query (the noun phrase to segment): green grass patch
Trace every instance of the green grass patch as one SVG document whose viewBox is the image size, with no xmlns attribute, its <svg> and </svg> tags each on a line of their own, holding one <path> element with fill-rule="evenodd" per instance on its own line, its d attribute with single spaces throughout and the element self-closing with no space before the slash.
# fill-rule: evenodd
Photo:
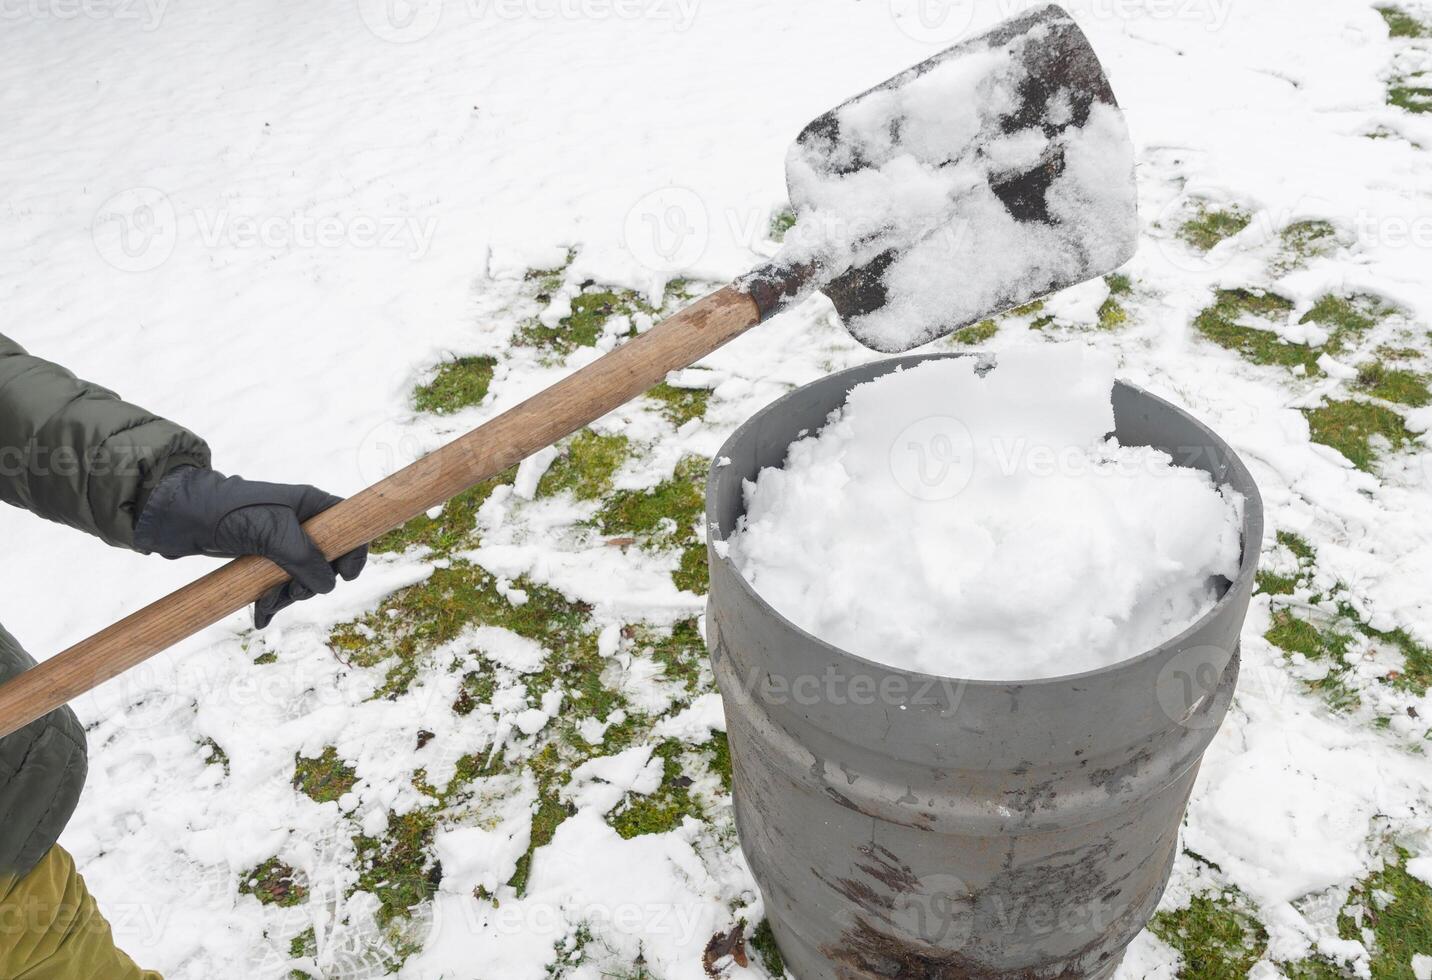
<svg viewBox="0 0 1432 980">
<path fill-rule="evenodd" d="M 772 216 L 769 225 L 769 238 L 778 243 L 783 242 L 788 231 L 796 225 L 797 219 L 796 213 L 790 207 L 778 211 Z"/>
<path fill-rule="evenodd" d="M 1432 88 L 1418 84 L 1412 84 L 1410 79 L 1404 79 L 1389 85 L 1387 92 L 1387 100 L 1388 104 L 1414 114 L 1424 114 L 1432 111 Z"/>
<path fill-rule="evenodd" d="M 690 793 L 691 780 L 684 775 L 681 759 L 686 747 L 676 739 L 666 739 L 654 751 L 654 756 L 663 761 L 663 778 L 660 787 L 651 794 L 633 797 L 608 820 L 610 824 L 624 840 L 643 835 L 669 832 L 681 826 L 684 818 L 689 816 L 699 820 L 703 817 L 703 809 Z"/>
<path fill-rule="evenodd" d="M 282 907 L 291 907 L 302 903 L 307 898 L 308 889 L 298 878 L 293 868 L 274 857 L 243 875 L 239 885 L 239 893 L 253 895 L 261 904 L 270 904 Z"/>
<path fill-rule="evenodd" d="M 291 781 L 294 788 L 320 803 L 336 801 L 353 788 L 356 782 L 356 771 L 342 760 L 333 746 L 326 746 L 318 758 L 310 758 L 295 754 L 295 770 Z"/>
<path fill-rule="evenodd" d="M 1279 530 L 1276 534 L 1276 540 L 1282 545 L 1288 548 L 1300 561 L 1309 562 L 1315 559 L 1315 550 L 1308 541 L 1295 533 Z"/>
<path fill-rule="evenodd" d="M 1371 396 L 1413 407 L 1422 407 L 1432 401 L 1432 394 L 1429 390 L 1426 378 L 1413 371 L 1396 368 L 1388 368 L 1378 360 L 1359 367 L 1356 382 L 1358 388 Z"/>
<path fill-rule="evenodd" d="M 1407 873 L 1405 865 L 1411 854 L 1397 847 L 1395 862 L 1386 862 L 1383 869 L 1373 874 L 1354 890 L 1339 920 L 1340 933 L 1346 938 L 1361 939 L 1361 929 L 1368 928 L 1373 934 L 1371 972 L 1372 980 L 1412 980 L 1411 959 L 1414 954 L 1432 954 L 1432 887 Z"/>
<path fill-rule="evenodd" d="M 1359 624 L 1359 630 L 1371 639 L 1394 646 L 1402 654 L 1404 661 L 1402 669 L 1388 676 L 1388 682 L 1394 687 L 1421 697 L 1432 685 L 1432 650 L 1420 644 L 1402 628 L 1390 631 L 1378 631 L 1365 624 Z"/>
<path fill-rule="evenodd" d="M 1115 330 L 1126 324 L 1129 318 L 1127 310 L 1118 298 L 1132 295 L 1133 285 L 1130 277 L 1122 273 L 1112 273 L 1103 277 L 1110 293 L 1097 312 L 1099 328 L 1106 330 Z"/>
<path fill-rule="evenodd" d="M 1148 926 L 1153 933 L 1178 951 L 1182 959 L 1179 980 L 1243 980 L 1267 948 L 1268 934 L 1237 893 L 1214 896 L 1195 896 L 1187 907 L 1178 910 L 1157 912 Z"/>
<path fill-rule="evenodd" d="M 430 849 L 437 822 L 436 809 L 419 808 L 402 815 L 389 814 L 387 828 L 381 837 L 371 837 L 360 834 L 354 838 L 359 876 L 355 889 L 373 894 L 379 901 L 378 922 L 384 926 L 409 915 L 413 908 L 431 899 L 441 881 L 441 864 L 431 857 Z"/>
<path fill-rule="evenodd" d="M 413 404 L 418 411 L 439 414 L 449 414 L 481 403 L 488 393 L 496 362 L 494 358 L 483 356 L 467 356 L 444 362 L 438 368 L 432 381 L 418 386 L 413 393 Z"/>
<path fill-rule="evenodd" d="M 1407 38 L 1414 39 L 1432 36 L 1432 28 L 1405 11 L 1391 6 L 1380 6 L 1375 8 L 1385 21 L 1388 27 L 1390 36 L 1396 38 Z"/>
<path fill-rule="evenodd" d="M 1393 308 L 1378 298 L 1364 294 L 1341 296 L 1326 294 L 1318 299 L 1310 309 L 1300 318 L 1299 323 L 1314 323 L 1326 328 L 1331 334 L 1324 348 L 1332 353 L 1338 353 L 1348 344 L 1367 332 L 1380 321 L 1395 312 Z"/>
<path fill-rule="evenodd" d="M 705 544 L 692 544 L 683 549 L 678 567 L 672 574 L 673 581 L 677 588 L 699 595 L 706 595 L 709 590 L 709 569 L 707 551 Z"/>
<path fill-rule="evenodd" d="M 207 764 L 221 766 L 226 777 L 230 772 L 230 760 L 224 749 L 214 739 L 207 737 L 200 741 L 201 747 L 204 751 L 204 757 Z"/>
<path fill-rule="evenodd" d="M 953 332 L 952 337 L 955 342 L 964 345 L 977 345 L 986 341 L 993 337 L 998 332 L 998 325 L 994 319 L 986 319 L 976 323 L 959 329 Z"/>
<path fill-rule="evenodd" d="M 1249 325 L 1249 319 L 1264 322 L 1286 318 L 1293 308 L 1292 301 L 1274 293 L 1236 289 L 1221 289 L 1216 292 L 1214 302 L 1195 317 L 1194 326 L 1199 333 L 1220 346 L 1237 352 L 1246 359 L 1258 364 L 1276 364 L 1288 367 L 1302 365 L 1312 371 L 1316 370 L 1317 351 L 1304 345 L 1286 343 L 1271 330 Z"/>
<path fill-rule="evenodd" d="M 707 656 L 706 647 L 699 630 L 697 618 L 677 622 L 668 632 L 647 625 L 632 628 L 632 638 L 638 649 L 649 653 L 653 660 L 661 664 L 666 679 L 679 682 L 686 688 L 688 698 L 698 693 Z"/>
<path fill-rule="evenodd" d="M 768 920 L 763 920 L 753 932 L 749 944 L 765 969 L 773 978 L 782 978 L 785 974 L 784 962 Z"/>
<path fill-rule="evenodd" d="M 663 540 L 673 536 L 680 537 L 700 519 L 704 511 L 703 487 L 709 464 L 703 457 L 687 456 L 677 465 L 672 478 L 649 489 L 617 491 L 598 513 L 596 520 L 602 532 L 610 534 L 628 534 Z M 675 531 L 669 526 L 675 523 Z"/>
<path fill-rule="evenodd" d="M 711 392 L 706 389 L 679 388 L 663 382 L 647 392 L 647 397 L 653 398 L 661 404 L 662 414 L 674 425 L 679 427 L 689 421 L 704 417 L 707 409 Z"/>
<path fill-rule="evenodd" d="M 1298 584 L 1305 580 L 1310 570 L 1314 557 L 1314 550 L 1306 540 L 1291 532 L 1279 531 L 1275 534 L 1277 542 L 1289 550 L 1297 560 L 1298 568 L 1290 574 L 1281 574 L 1266 570 L 1260 570 L 1255 577 L 1258 592 L 1271 595 L 1289 595 L 1293 593 Z"/>
<path fill-rule="evenodd" d="M 1272 625 L 1264 636 L 1269 642 L 1290 654 L 1300 654 L 1310 661 L 1328 665 L 1328 672 L 1320 679 L 1304 682 L 1310 691 L 1320 695 L 1334 711 L 1349 711 L 1361 704 L 1361 699 L 1347 681 L 1352 666 L 1345 657 L 1355 638 L 1339 622 L 1322 629 L 1284 609 L 1277 609 L 1272 612 Z"/>
<path fill-rule="evenodd" d="M 709 583 L 704 544 L 697 530 L 704 513 L 704 487 L 709 464 L 704 458 L 689 456 L 679 462 L 672 478 L 647 490 L 621 490 L 608 498 L 593 521 L 603 534 L 629 536 L 637 539 L 645 547 L 655 550 L 676 548 L 682 551 L 679 568 L 672 575 L 678 588 L 704 594 Z"/>
<path fill-rule="evenodd" d="M 1302 265 L 1312 258 L 1328 254 L 1336 243 L 1336 228 L 1329 222 L 1317 218 L 1291 223 L 1280 231 L 1281 254 L 1273 264 L 1276 272 L 1285 272 Z"/>
<path fill-rule="evenodd" d="M 709 763 L 711 770 L 720 780 L 724 792 L 729 795 L 732 791 L 732 765 L 728 737 L 725 732 L 713 732 L 709 745 L 711 752 Z"/>
<path fill-rule="evenodd" d="M 1358 401 L 1334 400 L 1316 408 L 1303 410 L 1309 422 L 1312 441 L 1335 448 L 1360 470 L 1372 472 L 1379 446 L 1384 444 L 1394 450 L 1399 449 L 1413 438 L 1400 415 L 1384 406 Z"/>
<path fill-rule="evenodd" d="M 1316 362 L 1322 353 L 1338 354 L 1365 334 L 1381 320 L 1395 311 L 1376 297 L 1360 294 L 1349 296 L 1324 295 L 1300 318 L 1299 323 L 1314 323 L 1328 331 L 1327 340 L 1319 346 L 1285 342 L 1271 329 L 1255 325 L 1260 322 L 1270 325 L 1286 318 L 1294 309 L 1291 301 L 1275 293 L 1241 289 L 1217 290 L 1213 303 L 1195 317 L 1194 328 L 1216 344 L 1235 351 L 1253 363 L 1305 369 L 1309 375 L 1322 374 Z"/>
<path fill-rule="evenodd" d="M 596 500 L 610 492 L 614 475 L 631 454 L 629 441 L 624 435 L 602 435 L 585 428 L 570 439 L 539 482 L 537 492 L 540 497 L 568 491 L 581 500 Z"/>
<path fill-rule="evenodd" d="M 1236 206 L 1225 208 L 1210 208 L 1201 202 L 1197 206 L 1195 215 L 1184 222 L 1178 229 L 1178 237 L 1200 251 L 1208 251 L 1222 241 L 1244 230 L 1251 221 L 1251 215 Z"/>
<path fill-rule="evenodd" d="M 462 547 L 474 547 L 478 543 L 474 536 L 477 511 L 499 485 L 512 485 L 517 469 L 513 467 L 500 474 L 453 498 L 444 504 L 436 518 L 422 514 L 375 540 L 369 549 L 374 553 L 389 553 L 402 552 L 414 546 L 425 546 L 431 549 L 435 557 L 444 557 Z"/>
<path fill-rule="evenodd" d="M 315 930 L 311 926 L 291 938 L 289 946 L 289 956 L 294 959 L 310 957 L 315 957 L 318 951 Z"/>
<path fill-rule="evenodd" d="M 570 601 L 554 589 L 522 579 L 512 584 L 527 593 L 528 601 L 515 606 L 496 590 L 496 578 L 477 565 L 456 559 L 448 567 L 435 569 L 429 579 L 391 594 L 373 613 L 334 629 L 328 640 L 333 649 L 349 663 L 368 668 L 392 659 L 384 684 L 375 696 L 397 696 L 406 690 L 422 668 L 424 655 L 434 647 L 454 639 L 468 625 L 500 626 L 540 643 L 560 656 L 572 656 L 577 649 L 595 648 L 595 639 L 587 630 L 590 607 Z"/>
<path fill-rule="evenodd" d="M 537 347 L 559 356 L 565 356 L 577 348 L 595 346 L 608 320 L 620 315 L 633 316 L 639 313 L 655 314 L 657 310 L 633 291 L 589 286 L 587 290 L 571 298 L 571 313 L 560 319 L 555 326 L 548 326 L 533 318 L 517 331 L 516 342 L 526 346 Z"/>
</svg>

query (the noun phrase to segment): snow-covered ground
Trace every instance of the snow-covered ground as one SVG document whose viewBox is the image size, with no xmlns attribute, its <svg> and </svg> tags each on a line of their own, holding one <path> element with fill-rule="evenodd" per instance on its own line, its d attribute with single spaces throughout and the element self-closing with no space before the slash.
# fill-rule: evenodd
<svg viewBox="0 0 1432 980">
<path fill-rule="evenodd" d="M 1016 0 L 387 0 L 203 3 L 187 0 L 18 0 L 0 5 L 0 328 L 30 348 L 204 434 L 222 470 L 352 492 L 438 439 L 478 423 L 611 346 L 626 320 L 561 359 L 513 339 L 536 316 L 557 324 L 584 281 L 641 290 L 658 303 L 670 278 L 720 284 L 772 252 L 771 217 L 784 206 L 784 148 L 810 117 L 1022 5 Z M 591 525 L 602 499 L 671 480 L 683 455 L 709 457 L 742 419 L 792 386 L 866 359 L 818 297 L 744 337 L 676 380 L 712 390 L 703 415 L 677 425 L 647 399 L 597 425 L 633 449 L 595 499 L 536 492 L 538 472 L 487 498 L 469 538 L 441 554 L 419 547 L 379 555 L 361 581 L 255 635 L 235 616 L 76 704 L 91 729 L 91 780 L 65 838 L 127 950 L 172 978 L 380 975 L 398 965 L 408 978 L 703 977 L 701 954 L 712 934 L 763 918 L 712 760 L 721 718 L 705 672 L 677 685 L 644 640 L 701 612 L 701 597 L 673 582 L 679 551 L 625 544 Z M 1366 398 L 1354 368 L 1374 356 L 1428 375 L 1432 344 L 1432 119 L 1389 103 L 1389 88 L 1432 66 L 1432 41 L 1390 36 L 1386 20 L 1363 0 L 1083 0 L 1069 4 L 1103 58 L 1137 143 L 1143 236 L 1113 330 L 1096 326 L 1107 285 L 1074 288 L 1037 313 L 1005 319 L 987 347 L 1078 337 L 1118 354 L 1122 375 L 1184 405 L 1222 433 L 1252 467 L 1267 506 L 1266 564 L 1298 580 L 1284 594 L 1256 596 L 1243 639 L 1244 675 L 1231 715 L 1204 762 L 1165 909 L 1174 914 L 1196 895 L 1231 893 L 1268 932 L 1253 958 L 1260 976 L 1317 952 L 1366 972 L 1372 944 L 1340 937 L 1337 910 L 1398 843 L 1424 878 L 1432 848 L 1432 767 L 1424 754 L 1432 697 L 1396 683 L 1407 655 L 1385 633 L 1432 646 L 1432 409 L 1389 405 L 1409 434 L 1362 469 L 1311 437 L 1306 408 Z M 468 575 L 512 605 L 543 584 L 582 606 L 578 627 L 620 709 L 646 720 L 629 744 L 603 752 L 603 719 L 580 722 L 589 748 L 555 791 L 543 752 L 581 705 L 559 682 L 538 694 L 540 671 L 571 654 L 495 625 L 475 626 L 423 653 L 401 689 L 386 688 L 389 665 L 349 656 L 329 636 L 369 637 L 405 614 L 388 594 L 444 573 Z M 205 569 L 120 552 L 17 512 L 1 513 L 3 622 L 41 659 Z M 1328 345 L 1328 331 L 1302 317 L 1323 296 L 1373 295 L 1396 311 L 1301 373 L 1214 345 L 1193 324 L 1221 289 L 1273 289 L 1288 301 L 1267 326 L 1294 342 Z M 482 403 L 445 416 L 414 410 L 411 392 L 452 354 L 495 357 L 492 390 Z M 611 823 L 665 783 L 664 762 L 685 772 L 693 817 L 662 833 L 619 835 Z M 1343 660 L 1290 656 L 1264 636 L 1294 614 L 1318 623 L 1341 603 L 1350 634 Z M 378 924 L 394 882 L 365 877 L 365 840 L 401 868 L 444 868 L 405 922 Z M 1177 234 L 1201 203 L 1249 220 L 1207 252 Z M 1175 976 L 1180 954 L 1146 933 L 1125 961 L 1124 977 Z M 335 799 L 294 788 L 295 767 L 330 750 L 346 776 Z M 275 858 L 293 870 L 303 901 L 260 903 L 250 871 Z M 392 857 L 403 816 L 433 814 L 416 856 Z M 1282 231 L 1304 221 L 1329 222 L 1333 232 L 1299 255 Z M 561 816 L 522 869 L 535 826 L 555 805 Z M 564 267 L 544 301 L 526 270 Z M 496 678 L 457 714 L 468 673 Z M 1356 694 L 1358 706 L 1335 711 L 1330 687 Z M 460 801 L 424 792 L 453 783 Z"/>
</svg>

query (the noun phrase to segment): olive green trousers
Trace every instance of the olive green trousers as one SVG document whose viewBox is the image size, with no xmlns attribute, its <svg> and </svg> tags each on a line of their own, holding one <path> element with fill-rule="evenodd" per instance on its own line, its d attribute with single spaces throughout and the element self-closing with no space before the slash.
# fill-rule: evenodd
<svg viewBox="0 0 1432 980">
<path fill-rule="evenodd" d="M 0 977 L 4 980 L 163 980 L 158 973 L 140 970 L 130 957 L 116 947 L 109 924 L 101 914 L 68 853 L 57 845 L 52 846 L 36 867 L 24 876 L 0 875 Z"/>
</svg>

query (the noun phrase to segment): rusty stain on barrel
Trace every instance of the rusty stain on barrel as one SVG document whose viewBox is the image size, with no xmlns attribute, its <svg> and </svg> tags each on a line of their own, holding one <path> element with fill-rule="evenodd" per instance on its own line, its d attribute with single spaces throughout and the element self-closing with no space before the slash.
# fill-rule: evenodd
<svg viewBox="0 0 1432 980">
<path fill-rule="evenodd" d="M 1184 809 L 1204 750 L 1225 715 L 1238 674 L 1237 643 L 1252 587 L 1262 533 L 1262 505 L 1249 471 L 1219 437 L 1179 408 L 1123 382 L 1113 392 L 1116 434 L 1124 445 L 1153 445 L 1244 494 L 1243 555 L 1238 574 L 1211 611 L 1161 646 L 1122 663 L 1077 675 L 1024 682 L 965 681 L 898 670 L 842 651 L 802 631 L 766 604 L 714 545 L 729 536 L 743 507 L 742 484 L 765 466 L 780 466 L 792 441 L 819 428 L 853 386 L 926 357 L 882 360 L 842 372 L 796 390 L 750 418 L 717 453 L 731 462 L 713 468 L 707 490 L 711 573 L 706 636 L 727 719 L 737 823 L 744 853 L 764 896 L 767 915 L 790 972 L 799 980 L 909 980 L 1107 978 L 1151 915 L 1168 880 Z M 791 696 L 793 682 L 823 678 L 871 681 L 861 689 L 907 693 L 866 703 L 830 696 Z"/>
</svg>

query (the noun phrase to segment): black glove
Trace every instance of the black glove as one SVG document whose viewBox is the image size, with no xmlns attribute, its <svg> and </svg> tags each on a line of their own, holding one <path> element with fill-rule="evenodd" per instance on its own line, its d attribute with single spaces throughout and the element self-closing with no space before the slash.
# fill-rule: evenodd
<svg viewBox="0 0 1432 980">
<path fill-rule="evenodd" d="M 299 525 L 342 500 L 311 486 L 253 482 L 193 466 L 180 466 L 166 475 L 152 490 L 136 522 L 134 542 L 138 550 L 157 553 L 170 559 L 201 554 L 229 558 L 255 554 L 273 561 L 293 578 L 267 592 L 254 604 L 253 617 L 256 628 L 263 629 L 278 611 L 296 601 L 332 591 L 340 574 L 346 581 L 356 578 L 366 563 L 367 546 L 355 550 L 330 563 Z"/>
</svg>

